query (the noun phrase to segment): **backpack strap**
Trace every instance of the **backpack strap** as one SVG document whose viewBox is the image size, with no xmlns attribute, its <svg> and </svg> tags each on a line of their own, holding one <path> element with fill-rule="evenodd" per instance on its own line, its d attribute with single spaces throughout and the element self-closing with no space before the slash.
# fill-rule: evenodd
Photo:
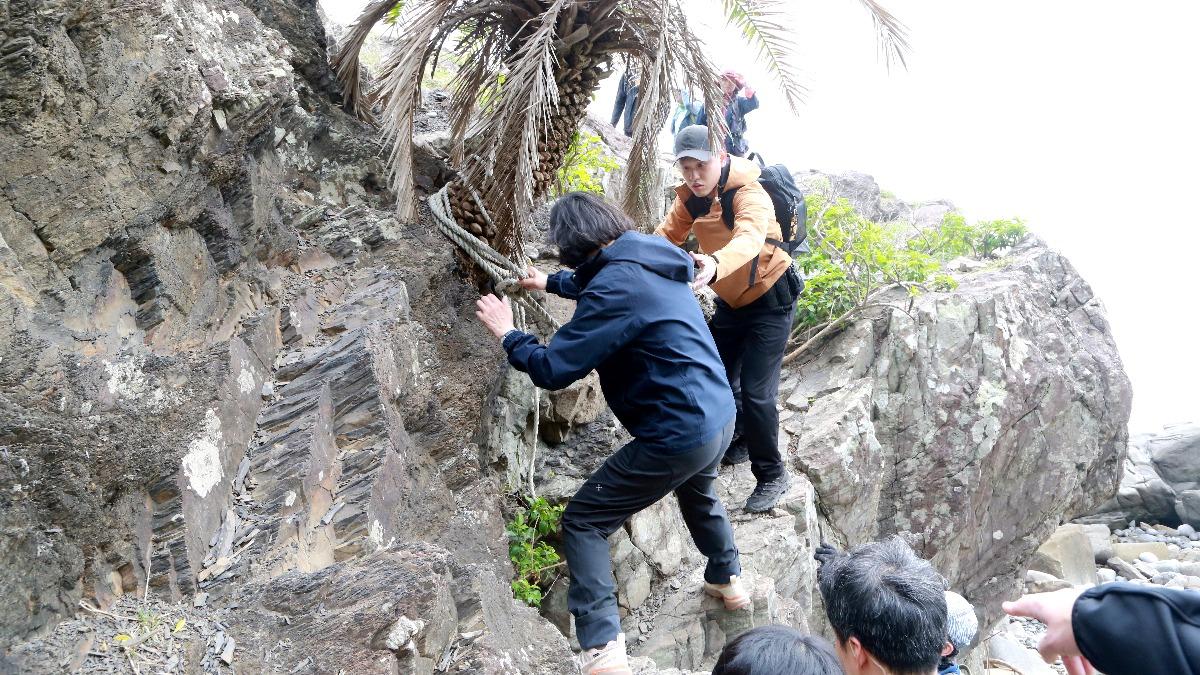
<svg viewBox="0 0 1200 675">
<path fill-rule="evenodd" d="M 719 196 L 722 208 L 722 220 L 728 229 L 734 230 L 734 214 L 733 202 L 739 188 L 735 187 L 728 190 L 721 192 Z"/>
<path fill-rule="evenodd" d="M 735 216 L 733 202 L 739 188 L 735 187 L 720 193 L 720 198 L 722 209 L 722 222 L 732 231 L 734 227 Z M 751 267 L 748 283 L 752 287 L 755 283 L 757 276 L 757 270 L 759 263 L 759 255 L 755 255 L 750 263 Z M 768 238 L 766 242 L 777 246 L 779 245 L 775 240 Z"/>
</svg>

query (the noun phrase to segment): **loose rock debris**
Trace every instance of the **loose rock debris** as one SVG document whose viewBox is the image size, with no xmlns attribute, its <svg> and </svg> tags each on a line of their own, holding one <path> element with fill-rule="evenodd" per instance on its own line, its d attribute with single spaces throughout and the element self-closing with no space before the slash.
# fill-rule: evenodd
<svg viewBox="0 0 1200 675">
<path fill-rule="evenodd" d="M 22 673 L 37 675 L 53 673 L 167 675 L 201 672 L 207 674 L 232 673 L 237 651 L 236 639 L 228 634 L 220 619 L 220 611 L 206 607 L 206 593 L 182 603 L 168 603 L 152 597 L 144 600 L 134 595 L 121 596 L 110 608 L 102 609 L 86 601 L 81 602 L 80 611 L 74 618 L 61 623 L 48 635 L 15 647 L 10 655 Z"/>
</svg>

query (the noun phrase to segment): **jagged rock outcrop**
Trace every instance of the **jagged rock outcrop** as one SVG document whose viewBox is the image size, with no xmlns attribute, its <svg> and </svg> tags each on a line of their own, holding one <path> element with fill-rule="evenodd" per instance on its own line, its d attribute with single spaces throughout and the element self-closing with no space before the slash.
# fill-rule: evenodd
<svg viewBox="0 0 1200 675">
<path fill-rule="evenodd" d="M 784 400 L 793 413 L 784 423 L 795 467 L 812 478 L 825 523 L 840 542 L 853 544 L 899 533 L 934 562 L 953 587 L 995 619 L 1000 601 L 1018 590 L 1014 574 L 1060 521 L 1086 513 L 1114 490 L 1125 451 L 1131 391 L 1100 304 L 1066 260 L 1033 239 L 1018 247 L 1001 268 L 961 275 L 955 292 L 921 294 L 908 305 L 857 321 L 794 372 Z"/>
<path fill-rule="evenodd" d="M 594 379 L 549 395 L 505 367 L 499 348 L 473 318 L 471 288 L 451 247 L 426 222 L 398 223 L 381 179 L 375 132 L 340 113 L 331 94 L 318 13 L 310 0 L 184 0 L 133 5 L 98 2 L 47 4 L 13 0 L 0 9 L 0 417 L 0 648 L 44 633 L 86 599 L 102 606 L 135 591 L 186 603 L 201 594 L 223 616 L 221 630 L 237 641 L 236 666 L 248 672 L 464 672 L 569 673 L 571 626 L 560 578 L 540 614 L 512 600 L 504 526 L 507 492 L 528 486 L 551 498 L 566 499 L 625 436 L 603 407 Z M 812 551 L 823 537 L 849 545 L 900 532 L 933 559 L 959 590 L 988 611 L 1017 585 L 1026 560 L 1060 520 L 1082 514 L 1111 493 L 1123 458 L 1129 391 L 1103 315 L 1089 289 L 1061 257 L 1032 241 L 1002 267 L 965 273 L 956 292 L 923 294 L 905 308 L 865 316 L 785 374 L 781 402 L 794 486 L 777 511 L 753 517 L 736 511 L 754 485 L 745 466 L 721 477 L 755 600 L 753 611 L 730 616 L 699 592 L 700 560 L 670 498 L 634 518 L 612 540 L 620 606 L 640 672 L 706 669 L 729 637 L 752 625 L 775 622 L 822 630 Z M 421 120 L 424 186 L 431 189 L 449 178 L 436 137 L 445 101 L 429 97 Z M 830 181 L 883 216 L 940 219 L 946 204 L 923 211 L 883 198 L 865 176 Z M 19 663 L 29 672 L 54 672 L 53 663 Z M 552 310 L 565 317 L 571 304 L 553 301 Z"/>
<path fill-rule="evenodd" d="M 824 195 L 827 199 L 846 198 L 864 218 L 878 222 L 888 222 L 901 221 L 910 222 L 919 228 L 938 224 L 945 215 L 955 210 L 953 204 L 943 200 L 913 204 L 905 202 L 890 194 L 882 192 L 878 184 L 872 176 L 859 172 L 832 174 L 814 170 L 796 172 L 795 178 L 799 186 L 808 193 Z"/>
<path fill-rule="evenodd" d="M 308 656 L 315 672 L 443 671 L 560 673 L 569 667 L 567 644 L 539 616 L 512 600 L 503 528 L 504 494 L 480 425 L 480 408 L 502 368 L 502 356 L 466 308 L 473 297 L 449 245 L 425 225 L 396 222 L 381 183 L 374 131 L 343 115 L 328 97 L 323 35 L 313 4 L 186 0 L 130 6 L 101 2 L 4 4 L 0 29 L 0 308 L 0 526 L 0 648 L 47 631 L 86 599 L 104 606 L 123 594 L 145 591 L 188 603 L 198 593 L 225 612 L 225 627 L 247 672 L 289 672 Z M 28 672 L 54 672 L 55 664 L 40 660 L 18 664 Z M 585 413 L 563 402 L 554 419 L 567 422 Z M 316 636 L 343 633 L 336 650 Z"/>
</svg>

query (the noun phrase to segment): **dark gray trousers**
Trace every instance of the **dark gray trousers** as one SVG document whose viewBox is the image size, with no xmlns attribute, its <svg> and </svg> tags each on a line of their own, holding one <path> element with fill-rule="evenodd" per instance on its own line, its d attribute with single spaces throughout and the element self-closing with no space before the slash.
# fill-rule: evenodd
<svg viewBox="0 0 1200 675">
<path fill-rule="evenodd" d="M 568 606 L 574 617 L 579 645 L 585 649 L 600 647 L 617 638 L 620 626 L 607 538 L 634 514 L 652 505 L 671 492 L 676 494 L 683 519 L 699 551 L 708 558 L 704 579 L 711 583 L 723 584 L 741 571 L 738 553 L 725 509 L 713 488 L 720 461 L 732 437 L 734 424 L 732 420 L 722 432 L 693 448 L 676 452 L 654 448 L 635 440 L 622 447 L 582 486 L 568 504 L 561 521 L 570 579 Z"/>
</svg>

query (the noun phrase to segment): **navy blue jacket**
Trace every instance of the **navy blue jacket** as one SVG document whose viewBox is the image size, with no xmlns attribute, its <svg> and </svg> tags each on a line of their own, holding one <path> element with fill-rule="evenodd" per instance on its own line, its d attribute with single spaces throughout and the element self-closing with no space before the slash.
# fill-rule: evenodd
<svg viewBox="0 0 1200 675">
<path fill-rule="evenodd" d="M 737 94 L 725 107 L 725 119 L 729 133 L 726 140 L 727 150 L 731 155 L 744 156 L 748 149 L 748 145 L 744 138 L 746 128 L 745 115 L 759 107 L 760 103 L 756 93 L 748 98 Z M 708 126 L 707 111 L 702 107 L 697 117 L 696 124 Z"/>
<path fill-rule="evenodd" d="M 1109 675 L 1147 675 L 1151 674 L 1200 675 L 1200 593 L 1190 590 L 1135 585 L 1126 583 L 1110 583 L 1094 587 L 1084 592 L 1075 602 L 1072 613 L 1072 626 L 1076 643 L 1084 657 L 1098 670 Z"/>
<path fill-rule="evenodd" d="M 693 449 L 719 432 L 735 417 L 734 401 L 718 351 L 689 285 L 693 274 L 693 261 L 686 253 L 663 238 L 628 231 L 573 273 L 565 271 L 549 276 L 546 290 L 578 302 L 572 320 L 560 328 L 545 347 L 532 334 L 511 332 L 503 342 L 512 366 L 527 373 L 535 385 L 547 389 L 560 389 L 596 370 L 608 405 L 627 430 L 640 441 L 672 452 Z"/>
</svg>

